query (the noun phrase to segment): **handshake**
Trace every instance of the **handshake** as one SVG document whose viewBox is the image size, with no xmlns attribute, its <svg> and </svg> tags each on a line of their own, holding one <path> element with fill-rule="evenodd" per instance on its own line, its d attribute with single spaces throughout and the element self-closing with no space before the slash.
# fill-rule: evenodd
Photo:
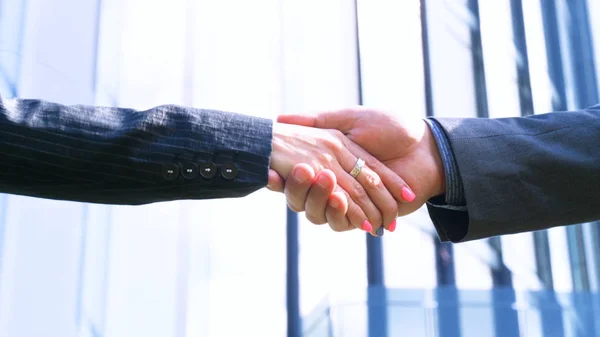
<svg viewBox="0 0 600 337">
<path fill-rule="evenodd" d="M 196 109 L 167 105 L 143 111 L 122 108 L 71 106 L 33 99 L 3 99 L 0 95 L 0 118 L 4 137 L 0 151 L 0 192 L 42 198 L 106 204 L 138 205 L 180 199 L 204 199 L 246 196 L 265 185 L 265 165 L 269 162 L 268 188 L 285 193 L 289 207 L 296 212 L 305 211 L 307 219 L 316 224 L 328 223 L 336 232 L 359 228 L 376 236 L 396 229 L 395 218 L 414 212 L 426 202 L 429 215 L 441 241 L 462 242 L 495 236 L 600 220 L 600 164 L 600 105 L 576 111 L 540 114 L 524 117 L 490 119 L 484 118 L 400 119 L 374 110 L 359 108 L 320 113 L 313 117 L 294 115 L 280 116 L 274 125 L 267 120 L 220 111 Z M 245 153 L 249 158 L 230 163 L 244 173 L 237 178 L 238 170 L 223 171 L 215 180 L 216 170 L 210 169 L 212 176 L 197 179 L 198 165 L 181 153 L 193 152 L 201 163 L 222 150 Z"/>
<path fill-rule="evenodd" d="M 295 115 L 280 115 L 273 127 L 273 136 L 268 188 L 273 191 L 284 192 L 290 209 L 297 212 L 305 211 L 307 219 L 315 224 L 329 224 L 334 231 L 345 231 L 357 228 L 377 236 L 383 236 L 384 228 L 393 233 L 396 227 L 396 217 L 416 212 L 428 199 L 445 193 L 445 178 L 443 162 L 432 132 L 422 119 L 402 120 L 375 110 L 357 108 L 321 113 L 315 116 Z"/>
</svg>

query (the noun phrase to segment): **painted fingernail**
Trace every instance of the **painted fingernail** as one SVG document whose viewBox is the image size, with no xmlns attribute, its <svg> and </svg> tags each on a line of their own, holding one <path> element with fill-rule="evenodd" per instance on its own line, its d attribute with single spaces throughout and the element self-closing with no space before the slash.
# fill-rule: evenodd
<svg viewBox="0 0 600 337">
<path fill-rule="evenodd" d="M 367 220 L 365 220 L 362 225 L 362 230 L 367 231 L 365 232 L 370 232 L 372 231 L 372 227 L 371 223 Z"/>
<path fill-rule="evenodd" d="M 329 179 L 323 175 L 321 176 L 320 176 L 318 180 L 318 184 L 322 187 L 325 188 L 329 186 Z"/>
<path fill-rule="evenodd" d="M 296 169 L 294 172 L 294 177 L 297 182 L 301 184 L 304 183 L 310 179 L 310 175 L 305 171 L 300 169 Z"/>
<path fill-rule="evenodd" d="M 376 234 L 378 237 L 382 237 L 384 234 L 384 229 L 382 226 L 378 228 L 376 232 Z"/>
<path fill-rule="evenodd" d="M 407 187 L 405 185 L 402 189 L 402 193 L 401 194 L 403 199 L 409 202 L 410 202 L 414 201 L 416 197 L 413 191 Z"/>
<path fill-rule="evenodd" d="M 397 223 L 396 224 L 396 219 L 394 219 L 392 223 L 390 223 L 388 227 L 388 231 L 393 232 L 395 231 Z"/>
</svg>

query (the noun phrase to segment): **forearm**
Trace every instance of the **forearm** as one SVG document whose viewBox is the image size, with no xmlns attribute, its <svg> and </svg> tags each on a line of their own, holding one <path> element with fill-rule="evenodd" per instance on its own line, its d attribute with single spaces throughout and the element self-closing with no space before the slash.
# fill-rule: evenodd
<svg viewBox="0 0 600 337">
<path fill-rule="evenodd" d="M 66 106 L 38 100 L 5 100 L 0 102 L 0 192 L 47 198 L 113 204 L 140 204 L 178 199 L 196 199 L 244 196 L 266 185 L 271 144 L 271 121 L 219 111 L 201 110 L 168 105 L 140 111 L 130 109 L 81 106 Z"/>
<path fill-rule="evenodd" d="M 539 115 L 526 118 L 439 120 L 449 138 L 464 187 L 467 210 L 461 215 L 456 212 L 452 215 L 445 210 L 446 216 L 437 216 L 437 220 L 452 226 L 446 219 L 462 216 L 467 222 L 465 236 L 451 241 L 466 241 L 491 236 L 543 229 L 557 226 L 596 220 L 600 217 L 596 193 L 600 186 L 600 109 L 596 107 L 576 112 L 564 112 Z"/>
</svg>

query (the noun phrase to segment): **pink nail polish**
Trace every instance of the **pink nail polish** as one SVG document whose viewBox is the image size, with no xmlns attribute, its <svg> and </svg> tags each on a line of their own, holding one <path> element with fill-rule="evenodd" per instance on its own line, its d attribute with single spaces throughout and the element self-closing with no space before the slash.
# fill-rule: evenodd
<svg viewBox="0 0 600 337">
<path fill-rule="evenodd" d="M 371 232 L 372 230 L 372 226 L 368 220 L 365 220 L 362 225 L 362 230 L 366 231 L 367 232 Z"/>
<path fill-rule="evenodd" d="M 395 218 L 393 222 L 389 224 L 388 229 L 389 232 L 394 232 L 396 228 L 397 222 Z"/>
<path fill-rule="evenodd" d="M 409 202 L 410 202 L 414 201 L 416 197 L 413 191 L 407 187 L 405 185 L 402 189 L 402 193 L 401 194 L 403 199 Z"/>
</svg>

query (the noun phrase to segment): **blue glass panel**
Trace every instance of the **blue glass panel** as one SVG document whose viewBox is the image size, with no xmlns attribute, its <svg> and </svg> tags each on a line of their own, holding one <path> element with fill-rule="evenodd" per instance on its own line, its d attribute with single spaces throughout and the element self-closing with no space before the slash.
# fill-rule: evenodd
<svg viewBox="0 0 600 337">
<path fill-rule="evenodd" d="M 389 319 L 387 330 L 390 337 L 399 336 L 439 336 L 443 327 L 439 318 L 441 311 L 456 311 L 460 313 L 460 330 L 451 329 L 444 332 L 444 336 L 457 337 L 473 337 L 497 335 L 507 329 L 506 325 L 514 316 L 518 317 L 518 329 L 526 336 L 542 336 L 546 337 L 571 336 L 591 337 L 598 335 L 593 323 L 600 315 L 600 294 L 587 292 L 573 293 L 557 293 L 550 291 L 539 291 L 515 292 L 509 288 L 498 288 L 491 290 L 460 290 L 450 287 L 430 290 L 387 289 L 387 300 L 383 303 L 368 302 L 372 305 L 386 308 Z M 362 336 L 361 332 L 366 331 L 368 305 L 364 299 L 365 293 L 358 296 L 341 296 L 342 300 L 324 302 L 313 314 L 306 317 L 304 321 L 305 337 L 325 336 L 326 329 L 315 329 L 314 326 L 328 326 L 332 337 Z M 501 319 L 495 322 L 494 316 L 507 318 L 506 322 Z"/>
</svg>

